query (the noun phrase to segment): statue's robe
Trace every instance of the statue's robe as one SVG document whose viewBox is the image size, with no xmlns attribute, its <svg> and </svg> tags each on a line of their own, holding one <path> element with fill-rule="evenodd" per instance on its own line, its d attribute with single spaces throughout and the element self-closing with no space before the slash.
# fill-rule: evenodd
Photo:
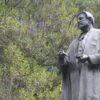
<svg viewBox="0 0 100 100">
<path fill-rule="evenodd" d="M 62 67 L 62 96 L 63 100 L 100 100 L 100 30 L 92 28 L 89 32 L 87 32 L 83 39 L 79 40 L 79 38 L 76 38 L 70 45 L 67 51 L 67 53 L 69 60 L 70 63 L 66 64 Z M 81 53 L 88 55 L 90 60 L 85 62 L 86 63 L 80 63 L 76 58 L 76 54 L 80 51 L 78 51 L 80 47 L 79 44 L 81 41 L 81 45 L 83 48 L 83 52 Z"/>
</svg>

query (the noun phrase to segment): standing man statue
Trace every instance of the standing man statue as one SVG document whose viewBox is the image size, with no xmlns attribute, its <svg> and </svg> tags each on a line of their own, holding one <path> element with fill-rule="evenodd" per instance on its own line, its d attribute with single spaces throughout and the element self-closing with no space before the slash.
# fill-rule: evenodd
<svg viewBox="0 0 100 100">
<path fill-rule="evenodd" d="M 80 36 L 73 41 L 70 45 L 67 51 L 68 52 L 63 52 L 65 51 L 59 53 L 59 64 L 61 68 L 62 74 L 62 100 L 100 100 L 100 30 L 95 28 L 93 28 L 94 23 L 94 19 L 93 15 L 90 12 L 84 11 L 77 15 L 77 19 L 78 27 L 81 31 L 81 32 Z"/>
</svg>

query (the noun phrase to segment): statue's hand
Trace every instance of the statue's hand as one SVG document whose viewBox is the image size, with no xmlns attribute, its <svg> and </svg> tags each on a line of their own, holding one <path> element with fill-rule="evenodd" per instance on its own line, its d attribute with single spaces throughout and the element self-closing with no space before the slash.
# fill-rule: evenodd
<svg viewBox="0 0 100 100">
<path fill-rule="evenodd" d="M 79 62 L 83 63 L 89 60 L 89 56 L 85 54 L 84 54 L 81 56 L 76 58 L 80 61 Z"/>
<path fill-rule="evenodd" d="M 59 51 L 58 57 L 59 56 L 60 58 L 64 58 L 66 55 L 66 53 L 64 51 L 63 49 L 63 51 Z"/>
<path fill-rule="evenodd" d="M 60 51 L 58 55 L 58 60 L 60 65 L 64 65 L 66 61 L 65 61 L 67 57 L 67 55 L 64 51 Z"/>
</svg>

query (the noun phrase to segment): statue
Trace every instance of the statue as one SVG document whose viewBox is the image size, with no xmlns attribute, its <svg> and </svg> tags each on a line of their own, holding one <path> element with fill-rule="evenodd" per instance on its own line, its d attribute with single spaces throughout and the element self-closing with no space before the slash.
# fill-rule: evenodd
<svg viewBox="0 0 100 100">
<path fill-rule="evenodd" d="M 81 32 L 80 36 L 75 39 L 70 45 L 67 51 L 65 52 L 63 51 L 59 53 L 59 64 L 61 69 L 62 75 L 62 100 L 100 100 L 100 29 L 97 29 L 93 27 L 94 25 L 94 19 L 93 15 L 90 12 L 84 11 L 77 15 L 77 21 L 78 27 L 81 31 Z"/>
</svg>

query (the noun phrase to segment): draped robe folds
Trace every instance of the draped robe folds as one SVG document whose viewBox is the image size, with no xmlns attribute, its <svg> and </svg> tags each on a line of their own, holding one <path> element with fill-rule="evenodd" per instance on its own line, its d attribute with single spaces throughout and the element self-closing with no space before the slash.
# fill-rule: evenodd
<svg viewBox="0 0 100 100">
<path fill-rule="evenodd" d="M 88 31 L 82 40 L 81 40 L 83 48 L 83 54 L 84 54 L 88 55 L 90 60 L 89 63 L 87 60 L 85 63 L 81 63 L 77 61 L 76 56 L 77 53 L 79 48 L 78 46 L 80 41 L 79 41 L 77 37 L 70 45 L 66 53 L 67 53 L 69 60 L 70 63 L 69 64 L 65 64 L 62 68 L 62 96 L 63 100 L 100 100 L 100 30 L 92 28 L 89 32 Z"/>
</svg>

